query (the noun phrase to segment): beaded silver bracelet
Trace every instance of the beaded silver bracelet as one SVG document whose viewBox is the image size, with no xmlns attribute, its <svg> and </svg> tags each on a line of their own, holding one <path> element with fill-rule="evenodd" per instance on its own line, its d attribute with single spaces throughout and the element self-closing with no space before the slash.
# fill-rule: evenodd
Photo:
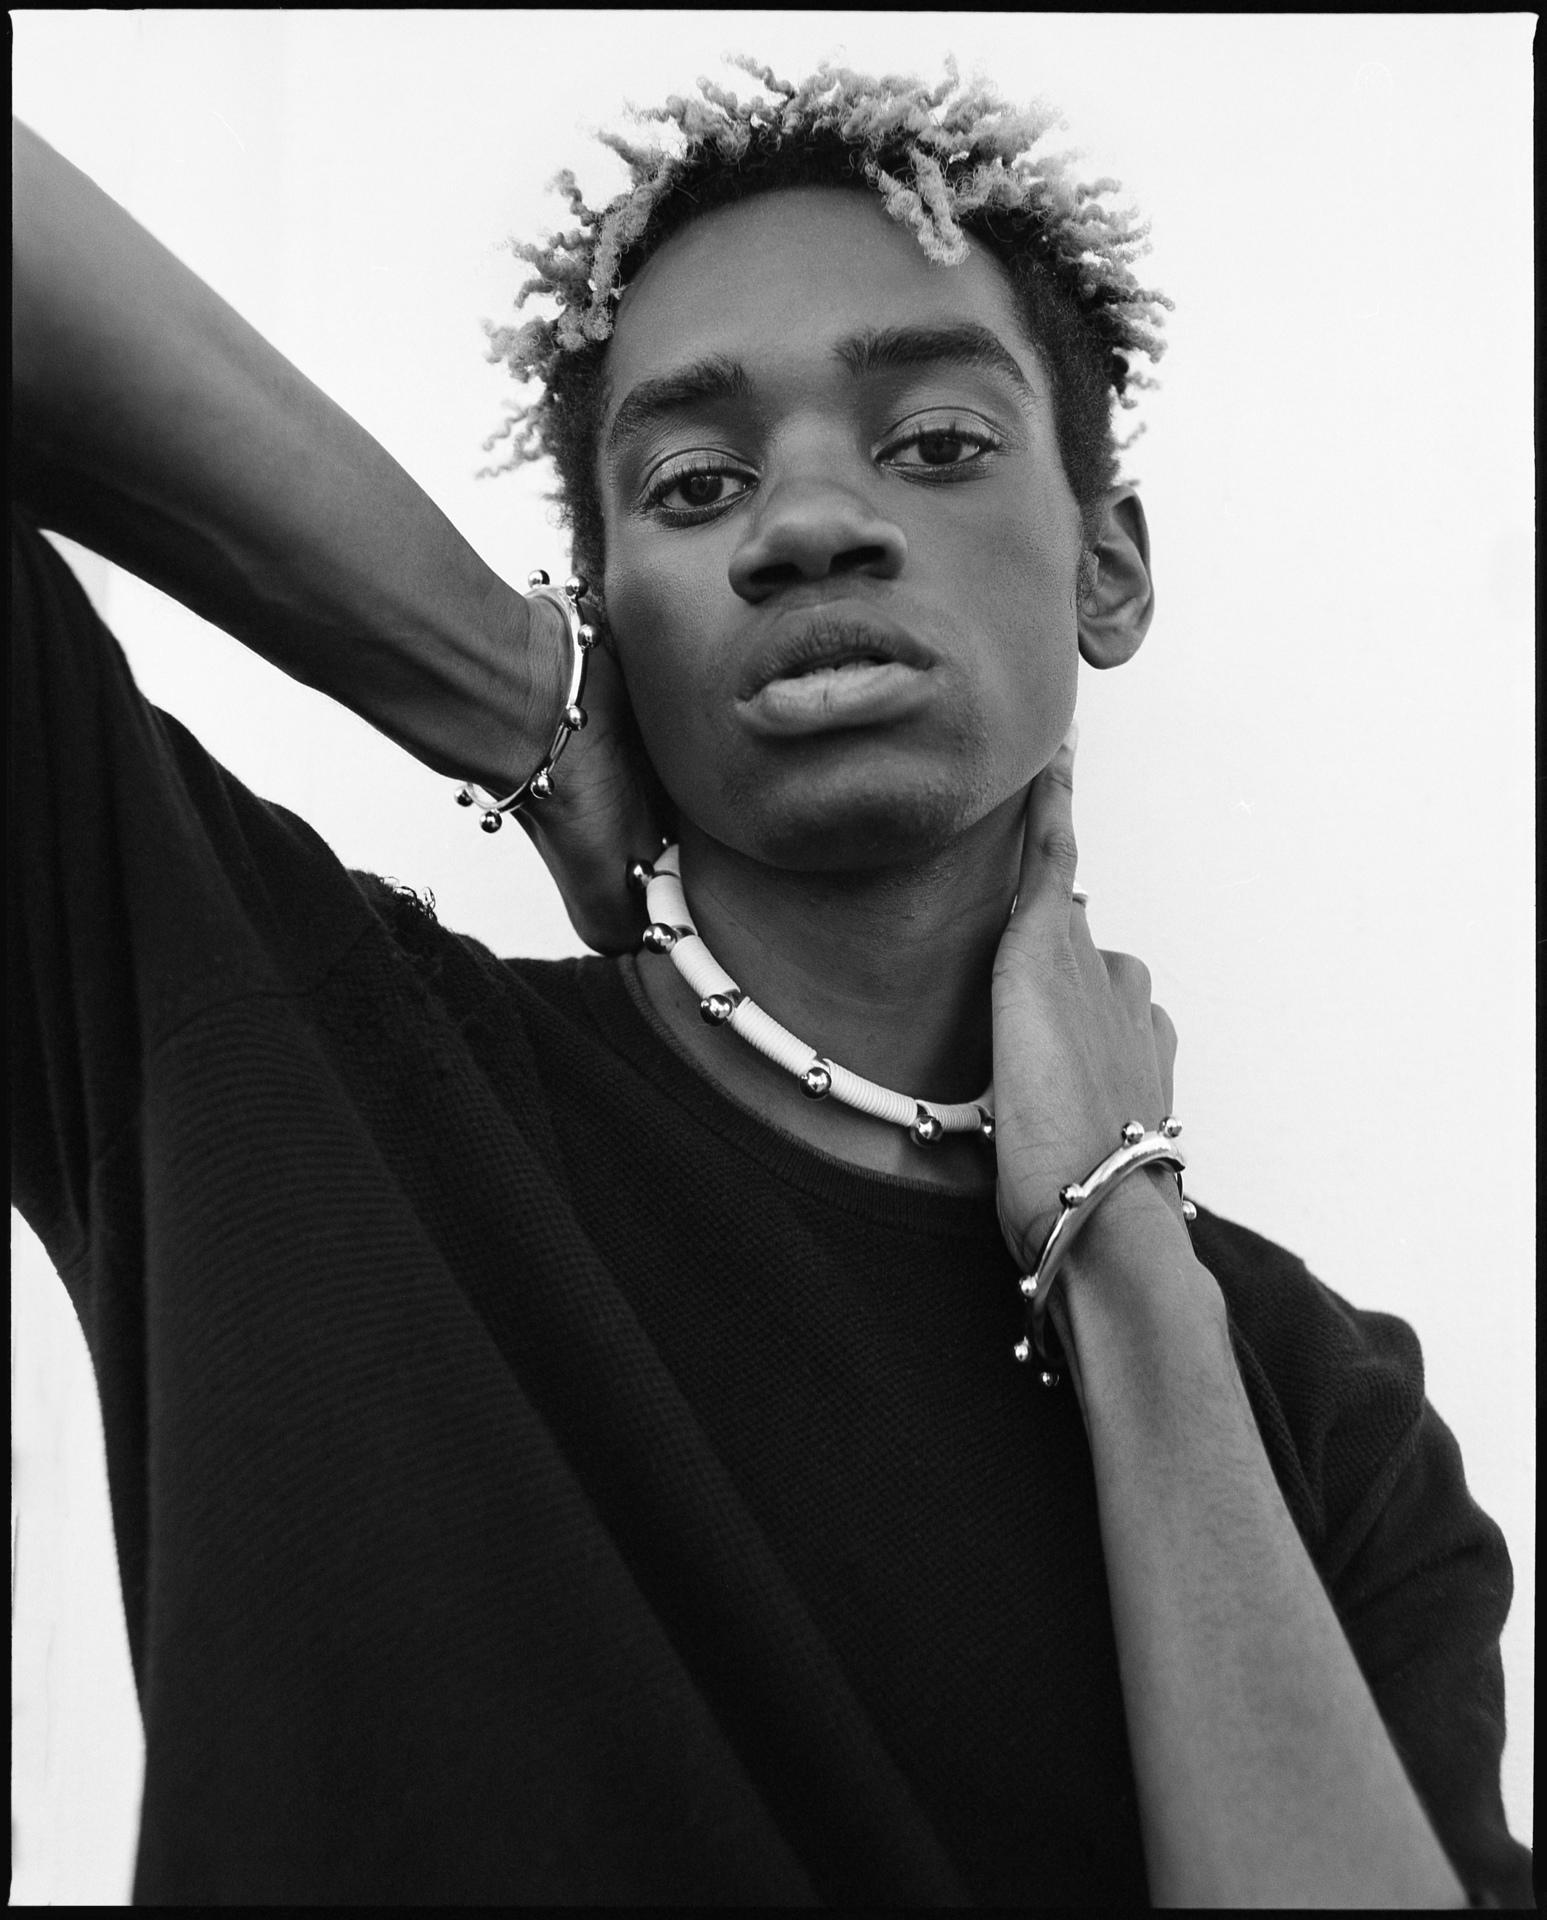
<svg viewBox="0 0 1547 1920">
<path fill-rule="evenodd" d="M 1173 1115 L 1163 1119 L 1158 1130 L 1148 1133 L 1140 1123 L 1131 1121 L 1122 1128 L 1122 1144 L 1079 1182 L 1066 1184 L 1060 1191 L 1060 1210 L 1032 1273 L 1021 1278 L 1018 1286 L 1027 1304 L 1027 1333 L 1014 1347 L 1015 1360 L 1026 1363 L 1034 1352 L 1043 1363 L 1042 1384 L 1051 1388 L 1059 1384 L 1066 1362 L 1048 1314 L 1058 1272 L 1084 1222 L 1125 1177 L 1149 1165 L 1168 1164 L 1175 1170 L 1183 1217 L 1190 1224 L 1196 1217 L 1196 1209 L 1183 1193 L 1181 1177 L 1187 1158 L 1175 1143 L 1183 1124 Z"/>
<path fill-rule="evenodd" d="M 499 830 L 504 814 L 516 811 L 530 800 L 547 800 L 554 793 L 552 770 L 572 734 L 586 726 L 586 714 L 580 702 L 584 691 L 587 655 L 597 639 L 595 630 L 580 617 L 579 603 L 587 590 L 587 582 L 577 575 L 566 580 L 562 593 L 552 587 L 548 573 L 540 569 L 528 574 L 528 599 L 544 599 L 557 606 L 564 616 L 571 646 L 570 680 L 563 709 L 548 753 L 530 777 L 510 793 L 499 799 L 473 783 L 463 784 L 456 796 L 457 804 L 482 808 L 481 829 L 490 834 Z"/>
</svg>

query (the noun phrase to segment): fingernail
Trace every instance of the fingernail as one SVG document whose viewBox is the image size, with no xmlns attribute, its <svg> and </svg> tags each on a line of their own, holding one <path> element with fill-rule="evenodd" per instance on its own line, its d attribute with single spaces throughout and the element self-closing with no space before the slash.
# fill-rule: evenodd
<svg viewBox="0 0 1547 1920">
<path fill-rule="evenodd" d="M 1079 733 L 1079 726 L 1077 718 L 1071 720 L 1068 730 L 1062 743 L 1063 747 L 1073 754 L 1077 748 Z"/>
</svg>

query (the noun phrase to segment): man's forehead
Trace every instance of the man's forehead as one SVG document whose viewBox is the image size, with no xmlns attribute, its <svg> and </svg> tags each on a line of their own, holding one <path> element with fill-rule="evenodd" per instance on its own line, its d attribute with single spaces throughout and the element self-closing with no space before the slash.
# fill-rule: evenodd
<svg viewBox="0 0 1547 1920">
<path fill-rule="evenodd" d="M 775 359 L 861 371 L 924 360 L 922 351 L 871 352 L 866 345 L 885 337 L 934 335 L 947 346 L 939 357 L 989 368 L 996 356 L 1009 376 L 1042 387 L 1040 357 L 1026 335 L 1004 267 L 980 244 L 960 264 L 944 265 L 927 258 L 913 233 L 890 218 L 873 193 L 801 187 L 771 193 L 707 213 L 664 243 L 623 295 L 607 356 L 603 416 L 639 383 L 713 360 L 736 362 L 754 373 Z"/>
<path fill-rule="evenodd" d="M 785 286 L 794 305 L 819 288 L 831 305 L 900 298 L 943 315 L 956 308 L 982 319 L 985 303 L 997 316 L 1013 305 L 1008 274 L 985 246 L 969 239 L 966 258 L 950 264 L 930 259 L 913 231 L 890 216 L 874 191 L 811 185 L 773 190 L 704 212 L 668 238 L 645 262 L 624 292 L 617 312 L 617 332 L 667 309 L 690 325 L 711 316 L 764 305 Z"/>
</svg>

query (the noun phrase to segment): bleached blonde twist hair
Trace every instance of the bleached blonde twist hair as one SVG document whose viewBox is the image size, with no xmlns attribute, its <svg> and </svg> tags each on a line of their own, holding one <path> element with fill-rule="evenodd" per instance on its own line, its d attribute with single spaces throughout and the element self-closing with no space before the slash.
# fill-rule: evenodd
<svg viewBox="0 0 1547 1920">
<path fill-rule="evenodd" d="M 1034 152 L 1062 121 L 1049 106 L 1009 106 L 980 78 L 962 86 L 954 57 L 945 58 L 946 78 L 932 88 L 908 76 L 872 77 L 825 63 L 799 86 L 778 78 L 771 67 L 739 54 L 727 60 L 759 81 L 764 92 L 746 99 L 702 77 L 695 97 L 674 94 L 659 106 L 628 111 L 637 124 L 659 123 L 681 136 L 672 147 L 607 130 L 599 137 L 628 167 L 631 185 L 600 210 L 587 204 L 570 169 L 555 177 L 574 224 L 540 244 L 512 240 L 512 251 L 535 270 L 515 295 L 518 311 L 535 295 L 550 296 L 558 311 L 508 326 L 485 322 L 491 362 L 503 362 L 521 386 L 538 390 L 508 403 L 506 421 L 484 444 L 487 453 L 508 440 L 506 458 L 482 472 L 497 474 L 547 454 L 560 470 L 560 506 L 592 568 L 600 554 L 600 512 L 584 497 L 595 480 L 584 439 L 595 425 L 594 393 L 628 273 L 704 205 L 703 186 L 719 182 L 719 203 L 745 196 L 783 155 L 784 173 L 767 184 L 787 183 L 790 157 L 825 150 L 831 183 L 869 187 L 935 262 L 960 263 L 977 236 L 1013 268 L 1019 255 L 1058 290 L 1099 361 L 1110 448 L 1110 407 L 1135 405 L 1134 390 L 1155 384 L 1134 362 L 1161 357 L 1164 295 L 1139 285 L 1132 264 L 1148 250 L 1148 227 L 1107 200 L 1119 183 L 1073 179 L 1070 153 Z"/>
</svg>

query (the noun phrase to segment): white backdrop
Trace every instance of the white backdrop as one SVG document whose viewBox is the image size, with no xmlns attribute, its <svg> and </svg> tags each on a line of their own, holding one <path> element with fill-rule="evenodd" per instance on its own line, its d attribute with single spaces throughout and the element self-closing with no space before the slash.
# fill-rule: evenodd
<svg viewBox="0 0 1547 1920">
<path fill-rule="evenodd" d="M 1531 1836 L 1534 1386 L 1531 62 L 1534 16 L 252 11 L 59 12 L 14 11 L 14 111 L 98 181 L 374 433 L 506 578 L 566 564 L 538 474 L 475 481 L 505 377 L 484 363 L 480 318 L 505 318 L 521 270 L 499 243 L 559 221 L 546 181 L 571 163 L 593 200 L 622 179 L 590 132 L 751 50 L 789 75 L 825 57 L 937 77 L 947 48 L 1016 97 L 1057 101 L 1093 172 L 1115 173 L 1155 226 L 1146 277 L 1178 302 L 1148 432 L 1131 457 L 1152 525 L 1159 613 L 1145 652 L 1123 673 L 1084 677 L 1078 825 L 1097 941 L 1143 955 L 1181 1036 L 1176 1085 L 1199 1199 L 1292 1248 L 1345 1296 L 1407 1317 L 1423 1338 L 1431 1397 L 1460 1437 L 1474 1492 L 1507 1533 L 1518 1584 L 1505 1650 L 1511 1720 L 1504 1786 L 1514 1832 Z M 100 1428 L 80 1331 L 34 1240 L 15 1222 L 13 1338 L 14 1903 L 123 1903 L 129 1891 L 141 1761 L 102 1477 Z M 305 815 L 346 860 L 433 889 L 444 921 L 511 953 L 580 952 L 524 835 L 481 836 L 442 782 L 323 698 L 299 688 L 150 589 L 77 552 L 82 575 L 126 647 L 142 685 L 252 787 Z"/>
</svg>

